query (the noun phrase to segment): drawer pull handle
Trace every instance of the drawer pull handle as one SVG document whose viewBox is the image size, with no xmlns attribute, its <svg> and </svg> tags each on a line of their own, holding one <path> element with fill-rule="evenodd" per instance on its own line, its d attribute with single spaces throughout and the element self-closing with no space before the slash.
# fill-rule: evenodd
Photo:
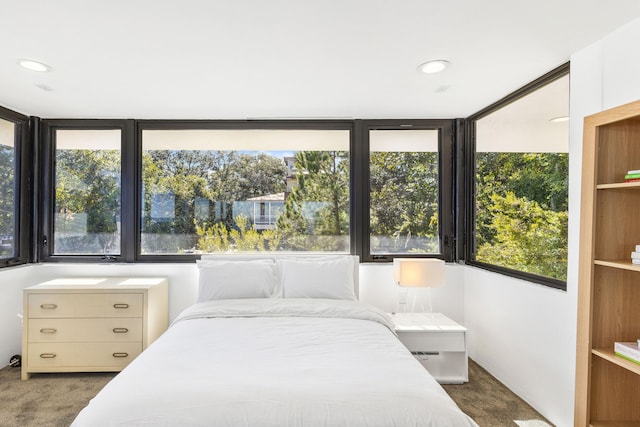
<svg viewBox="0 0 640 427">
<path fill-rule="evenodd" d="M 115 353 L 113 353 L 113 357 L 116 358 L 125 358 L 129 356 L 128 353 L 124 352 L 119 353 L 117 352 Z"/>
<path fill-rule="evenodd" d="M 47 358 L 49 359 L 57 357 L 55 353 L 42 353 L 41 355 L 40 353 L 40 358 Z"/>
<path fill-rule="evenodd" d="M 47 303 L 49 304 L 42 304 L 40 305 L 41 309 L 48 310 L 52 309 L 56 309 L 57 308 L 57 304 Z"/>
<path fill-rule="evenodd" d="M 115 303 L 117 304 L 113 304 L 113 307 L 117 309 L 124 309 L 129 308 L 129 304 L 123 303 Z"/>
<path fill-rule="evenodd" d="M 47 334 L 53 334 L 57 332 L 58 331 L 54 328 L 42 328 L 41 330 L 40 328 L 40 333 Z"/>
<path fill-rule="evenodd" d="M 128 333 L 128 328 L 113 328 L 113 333 Z"/>
</svg>

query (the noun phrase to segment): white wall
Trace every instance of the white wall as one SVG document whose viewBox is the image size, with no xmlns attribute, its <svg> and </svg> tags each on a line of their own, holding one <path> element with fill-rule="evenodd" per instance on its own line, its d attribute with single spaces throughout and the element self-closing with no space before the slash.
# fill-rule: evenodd
<svg viewBox="0 0 640 427">
<path fill-rule="evenodd" d="M 470 356 L 555 424 L 561 427 L 573 426 L 573 408 L 575 373 L 575 338 L 577 306 L 580 190 L 582 147 L 582 126 L 584 116 L 625 103 L 640 99 L 640 52 L 637 48 L 637 42 L 640 38 L 640 18 L 615 31 L 603 39 L 575 53 L 571 58 L 571 74 L 569 226 L 569 267 L 566 293 L 465 266 L 465 303 L 466 325 L 469 329 L 469 348 Z"/>
<path fill-rule="evenodd" d="M 30 277 L 31 266 L 19 266 L 0 270 L 0 367 L 8 365 L 11 356 L 17 354 L 21 354 L 21 320 L 17 315 L 22 313 L 22 291 L 24 287 L 32 285 L 33 283 Z"/>
<path fill-rule="evenodd" d="M 465 297 L 466 323 L 468 330 L 469 356 L 534 407 L 557 426 L 572 426 L 575 341 L 575 320 L 574 299 L 570 292 L 565 292 L 472 267 L 466 267 L 465 281 L 466 285 Z"/>
</svg>

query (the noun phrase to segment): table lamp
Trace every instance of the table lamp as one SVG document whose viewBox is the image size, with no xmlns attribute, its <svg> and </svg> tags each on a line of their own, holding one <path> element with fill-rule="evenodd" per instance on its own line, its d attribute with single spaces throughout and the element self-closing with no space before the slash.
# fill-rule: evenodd
<svg viewBox="0 0 640 427">
<path fill-rule="evenodd" d="M 429 308 L 429 312 L 432 312 L 430 288 L 440 286 L 444 284 L 444 261 L 439 259 L 427 258 L 394 258 L 393 262 L 394 274 L 394 280 L 397 285 L 401 287 L 399 295 L 399 308 L 406 306 L 408 290 L 411 288 L 426 288 Z M 413 299 L 413 306 L 412 310 L 415 311 L 415 306 L 416 296 L 414 292 Z M 421 311 L 425 311 L 423 305 L 424 299 L 421 298 Z"/>
</svg>

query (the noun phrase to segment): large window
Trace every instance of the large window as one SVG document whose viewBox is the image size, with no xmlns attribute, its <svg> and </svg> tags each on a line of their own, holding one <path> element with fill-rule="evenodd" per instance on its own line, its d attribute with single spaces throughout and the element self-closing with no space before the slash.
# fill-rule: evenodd
<svg viewBox="0 0 640 427">
<path fill-rule="evenodd" d="M 42 160 L 44 167 L 39 236 L 41 260 L 50 261 L 191 261 L 206 253 L 268 251 L 342 253 L 360 254 L 363 261 L 388 261 L 395 256 L 431 256 L 453 261 L 454 248 L 453 167 L 454 136 L 452 120 L 239 121 L 42 120 Z"/>
<path fill-rule="evenodd" d="M 303 251 L 348 253 L 350 249 L 350 160 L 349 156 L 351 133 L 349 129 L 204 129 L 182 128 L 170 129 L 142 129 L 141 241 L 140 250 L 142 255 L 262 251 Z"/>
<path fill-rule="evenodd" d="M 371 254 L 440 253 L 438 225 L 439 224 L 438 131 L 434 130 L 371 130 L 370 135 L 370 232 Z"/>
<path fill-rule="evenodd" d="M 414 120 L 410 121 L 367 121 L 366 127 L 368 146 L 368 201 L 366 205 L 368 221 L 368 232 L 364 240 L 365 248 L 364 253 L 372 260 L 387 260 L 395 256 L 434 256 L 452 260 L 453 254 L 453 233 L 452 179 L 453 171 L 452 160 L 453 138 L 451 121 Z"/>
<path fill-rule="evenodd" d="M 567 267 L 568 195 L 568 142 L 569 85 L 568 66 L 563 66 L 548 75 L 470 119 L 474 146 L 473 157 L 473 210 L 468 258 L 468 262 L 520 277 L 561 288 L 565 287 Z"/>
<path fill-rule="evenodd" d="M 27 118 L 12 111 L 0 108 L 0 266 L 5 266 L 28 262 L 28 246 L 30 217 L 27 181 L 26 177 L 28 172 L 26 161 L 28 157 L 27 128 Z"/>
<path fill-rule="evenodd" d="M 121 133 L 120 129 L 94 130 L 61 129 L 56 131 L 55 172 L 55 205 L 53 254 L 58 255 L 66 255 L 101 254 L 107 256 L 120 255 L 121 226 Z"/>
<path fill-rule="evenodd" d="M 131 253 L 132 242 L 125 246 L 125 240 L 133 241 L 130 237 L 125 239 L 125 226 L 129 221 L 124 220 L 125 187 L 123 179 L 128 175 L 123 172 L 124 159 L 132 156 L 123 154 L 123 147 L 132 144 L 122 144 L 127 134 L 125 122 L 100 120 L 45 121 L 44 130 L 45 138 L 43 160 L 52 167 L 44 177 L 45 196 L 43 205 L 48 207 L 48 214 L 42 218 L 41 245 L 43 259 L 76 259 L 133 260 Z M 129 176 L 127 188 L 132 185 L 133 180 Z M 129 166 L 129 174 L 135 169 Z M 131 206 L 131 198 L 125 202 Z M 133 152 L 132 147 L 128 147 L 129 152 Z M 132 194 L 130 189 L 126 194 Z"/>
</svg>

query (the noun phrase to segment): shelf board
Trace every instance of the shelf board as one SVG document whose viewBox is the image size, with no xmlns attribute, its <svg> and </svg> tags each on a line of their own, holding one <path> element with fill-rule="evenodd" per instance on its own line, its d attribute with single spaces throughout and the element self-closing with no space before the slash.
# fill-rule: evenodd
<svg viewBox="0 0 640 427">
<path fill-rule="evenodd" d="M 592 427 L 640 427 L 640 421 L 592 421 L 589 425 Z"/>
<path fill-rule="evenodd" d="M 595 187 L 599 190 L 604 189 L 621 189 L 626 190 L 624 189 L 633 190 L 640 190 L 640 182 L 636 181 L 637 182 L 627 182 L 615 183 L 603 184 L 599 184 Z"/>
<path fill-rule="evenodd" d="M 638 375 L 640 375 L 640 364 L 632 362 L 616 355 L 612 349 L 598 348 L 596 349 L 592 349 L 592 353 L 597 356 L 608 361 L 617 365 L 625 369 Z"/>
<path fill-rule="evenodd" d="M 640 272 L 640 264 L 633 264 L 630 259 L 622 260 L 598 260 L 594 260 L 594 264 L 603 266 Z"/>
</svg>

